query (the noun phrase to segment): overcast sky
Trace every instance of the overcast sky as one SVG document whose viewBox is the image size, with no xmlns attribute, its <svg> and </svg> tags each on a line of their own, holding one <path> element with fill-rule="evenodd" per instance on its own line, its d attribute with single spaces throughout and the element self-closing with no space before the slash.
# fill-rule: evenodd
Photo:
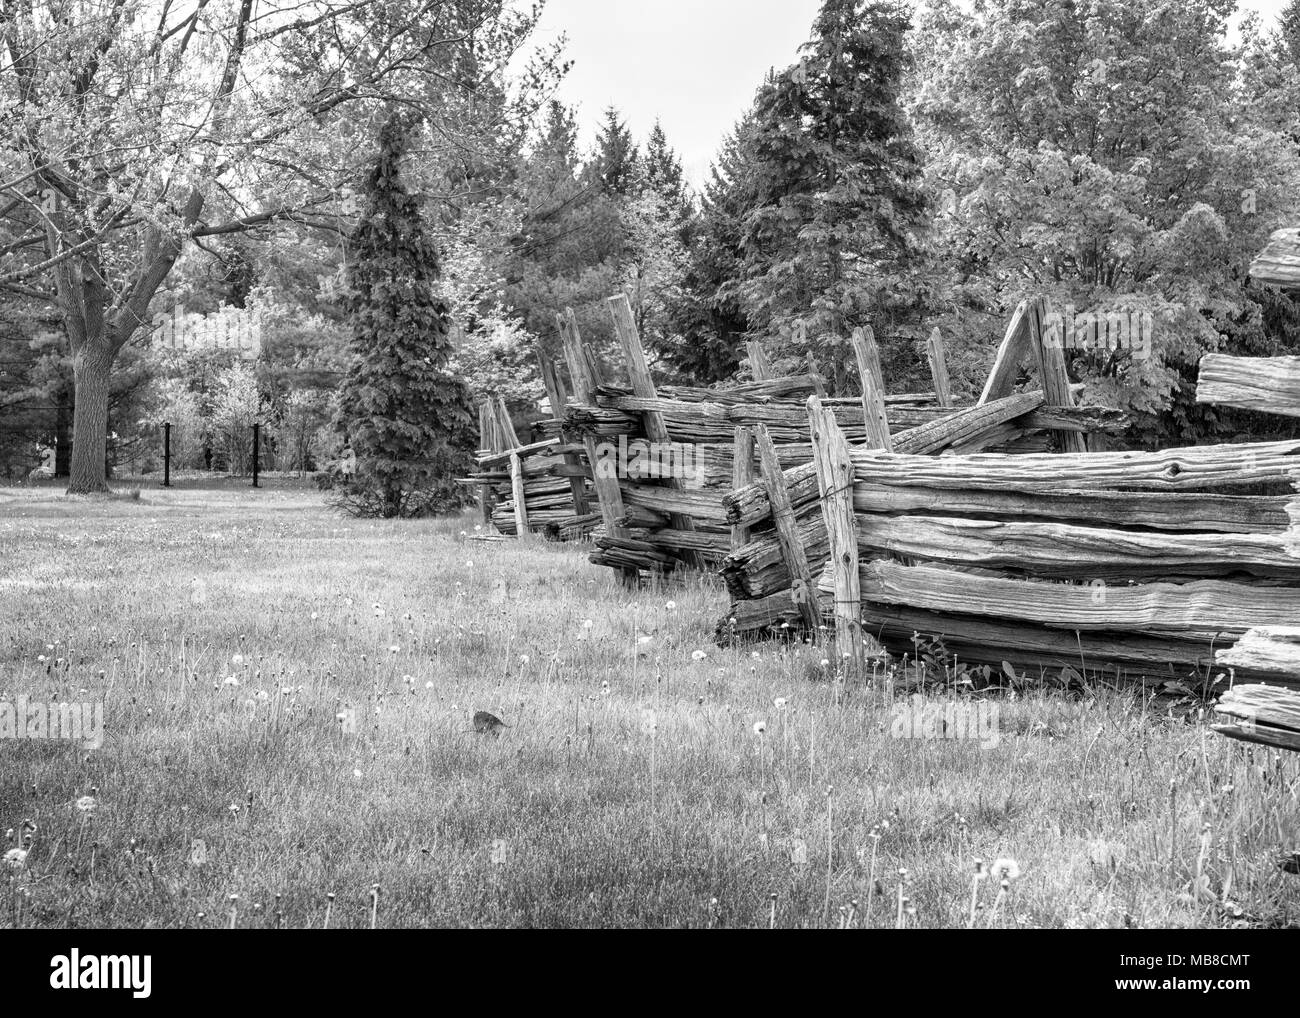
<svg viewBox="0 0 1300 1018">
<path fill-rule="evenodd" d="M 568 35 L 567 54 L 575 63 L 557 98 L 578 107 L 583 143 L 591 144 L 602 109 L 612 104 L 618 107 L 640 144 L 659 116 L 670 143 L 682 158 L 688 178 L 696 184 L 702 181 L 723 137 L 748 106 L 768 69 L 794 63 L 798 46 L 806 40 L 821 0 L 547 0 L 539 37 L 547 42 L 562 32 Z M 1285 0 L 1246 0 L 1241 6 L 1258 10 L 1274 21 Z"/>
</svg>

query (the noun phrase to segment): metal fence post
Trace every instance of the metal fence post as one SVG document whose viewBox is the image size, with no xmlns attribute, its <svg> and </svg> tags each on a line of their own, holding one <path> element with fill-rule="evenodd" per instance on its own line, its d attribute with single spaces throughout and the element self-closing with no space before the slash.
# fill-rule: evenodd
<svg viewBox="0 0 1300 1018">
<path fill-rule="evenodd" d="M 164 479 L 161 486 L 170 487 L 170 460 L 171 432 L 172 426 L 168 421 L 164 425 Z"/>
</svg>

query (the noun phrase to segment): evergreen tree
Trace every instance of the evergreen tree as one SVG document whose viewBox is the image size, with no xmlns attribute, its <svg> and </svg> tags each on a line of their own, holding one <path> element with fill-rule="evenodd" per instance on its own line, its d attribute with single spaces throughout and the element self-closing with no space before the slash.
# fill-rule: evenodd
<svg viewBox="0 0 1300 1018">
<path fill-rule="evenodd" d="M 646 184 L 660 193 L 674 198 L 681 204 L 686 204 L 686 197 L 683 170 L 680 160 L 668 143 L 660 122 L 656 120 L 646 145 L 643 174 Z"/>
<path fill-rule="evenodd" d="M 669 360 L 683 372 L 707 383 L 729 378 L 739 366 L 749 325 L 737 288 L 744 274 L 744 218 L 757 204 L 752 158 L 753 119 L 747 116 L 727 137 L 702 192 L 699 213 L 692 225 L 683 300 L 677 325 L 681 341 L 664 351 Z"/>
<path fill-rule="evenodd" d="M 555 100 L 551 100 L 548 104 L 539 137 L 528 160 L 528 165 L 539 167 L 555 177 L 561 177 L 576 190 L 576 180 L 580 167 L 577 149 L 577 126 L 574 111 Z"/>
<path fill-rule="evenodd" d="M 596 156 L 590 166 L 602 188 L 609 194 L 625 196 L 631 193 L 636 182 L 639 159 L 638 150 L 624 121 L 620 119 L 617 109 L 611 106 L 605 110 L 605 120 L 598 135 Z"/>
<path fill-rule="evenodd" d="M 613 349 L 614 339 L 605 298 L 619 288 L 618 269 L 626 244 L 616 196 L 606 193 L 593 164 L 584 167 L 579 154 L 574 111 L 552 101 L 531 145 L 518 156 L 517 195 L 525 211 L 505 274 L 504 302 L 517 311 L 525 328 L 549 345 L 555 343 L 555 312 L 571 306 L 576 312 L 582 336 L 596 350 Z"/>
<path fill-rule="evenodd" d="M 1279 27 L 1282 40 L 1295 64 L 1300 65 L 1300 0 L 1293 0 L 1282 10 L 1279 16 Z"/>
<path fill-rule="evenodd" d="M 406 148 L 409 125 L 395 113 L 381 129 L 378 156 L 366 182 L 365 209 L 350 241 L 349 291 L 347 305 L 354 331 L 350 349 L 356 359 L 342 383 L 335 425 L 355 454 L 356 468 L 352 477 L 336 477 L 336 503 L 357 515 L 408 517 L 446 509 L 458 504 L 454 479 L 468 468 L 474 443 L 469 396 L 462 382 L 444 373 L 452 349 L 445 306 L 433 293 L 440 269 L 437 252 L 422 223 L 420 201 L 406 190 L 399 167 Z"/>
<path fill-rule="evenodd" d="M 785 333 L 795 320 L 805 321 L 809 342 L 828 349 L 838 373 L 852 328 L 871 321 L 884 342 L 881 325 L 909 303 L 907 271 L 917 252 L 916 235 L 926 222 L 926 203 L 921 184 L 922 157 L 898 98 L 909 59 L 904 36 L 910 26 L 909 13 L 897 0 L 825 0 L 799 63 L 774 76 L 756 96 L 753 151 L 757 181 L 757 206 L 745 221 L 746 277 L 744 304 L 750 327 L 762 334 Z"/>
</svg>

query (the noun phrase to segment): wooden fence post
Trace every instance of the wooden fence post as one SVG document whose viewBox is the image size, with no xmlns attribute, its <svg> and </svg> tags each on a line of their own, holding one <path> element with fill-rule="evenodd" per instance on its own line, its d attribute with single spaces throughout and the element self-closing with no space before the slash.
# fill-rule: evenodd
<svg viewBox="0 0 1300 1018">
<path fill-rule="evenodd" d="M 509 460 L 515 507 L 514 513 L 517 531 L 517 538 L 523 539 L 528 534 L 528 523 L 523 472 L 521 458 L 517 452 L 511 451 Z"/>
<path fill-rule="evenodd" d="M 774 376 L 771 363 L 761 343 L 756 340 L 748 340 L 746 345 L 752 376 L 755 381 L 769 380 Z"/>
<path fill-rule="evenodd" d="M 978 403 L 983 404 L 1010 394 L 1014 385 L 1017 372 L 1030 346 L 1028 301 L 1021 301 L 1014 311 Z"/>
<path fill-rule="evenodd" d="M 767 492 L 780 548 L 792 581 L 792 598 L 804 624 L 814 641 L 819 640 L 820 616 L 817 608 L 811 572 L 783 475 L 775 445 L 765 424 L 758 424 L 757 441 L 762 464 L 763 481 Z"/>
<path fill-rule="evenodd" d="M 503 398 L 498 397 L 496 401 L 496 411 L 502 434 L 503 448 L 517 448 L 521 444 L 519 440 L 509 413 Z"/>
<path fill-rule="evenodd" d="M 536 350 L 540 370 L 554 419 L 562 422 L 567 395 L 555 364 L 539 345 Z M 589 512 L 584 479 L 580 476 L 569 477 L 575 515 L 584 515 Z M 576 455 L 566 452 L 563 457 L 565 464 L 576 467 L 581 465 Z M 565 445 L 571 444 L 571 437 L 562 427 L 561 438 Z"/>
<path fill-rule="evenodd" d="M 480 452 L 490 453 L 500 451 L 497 445 L 494 424 L 495 418 L 490 400 L 483 400 L 479 406 Z M 478 485 L 478 506 L 481 525 L 486 526 L 491 523 L 492 498 L 490 485 L 485 483 Z"/>
<path fill-rule="evenodd" d="M 813 385 L 815 393 L 823 398 L 827 395 L 824 383 L 824 377 L 817 363 L 812 351 L 808 351 L 806 359 L 809 374 L 813 381 Z"/>
<path fill-rule="evenodd" d="M 752 429 L 747 426 L 736 426 L 734 434 L 734 444 L 732 482 L 732 491 L 739 490 L 754 482 L 754 467 L 755 441 Z M 731 547 L 733 551 L 744 547 L 750 541 L 750 528 L 742 524 L 732 525 L 731 534 Z"/>
<path fill-rule="evenodd" d="M 600 381 L 596 361 L 584 347 L 572 308 L 567 308 L 563 316 L 557 313 L 556 319 L 563 343 L 576 399 L 579 403 L 590 404 L 594 399 L 594 392 Z M 628 538 L 628 531 L 616 522 L 626 515 L 618 479 L 601 468 L 595 439 L 590 436 L 583 436 L 583 445 L 588 464 L 591 468 L 598 506 L 607 535 L 613 538 Z M 623 586 L 635 587 L 640 574 L 636 568 L 629 567 L 619 570 Z"/>
<path fill-rule="evenodd" d="M 616 334 L 623 349 L 633 394 L 639 398 L 656 399 L 658 394 L 650 374 L 643 347 L 635 323 L 629 299 L 624 292 L 607 299 Z M 662 414 L 656 411 L 645 411 L 641 415 L 647 438 L 653 443 L 666 447 L 672 442 Z M 674 529 L 687 532 L 694 532 L 694 521 L 688 514 L 670 513 L 670 519 Z M 697 568 L 703 569 L 703 561 L 693 552 L 684 552 L 682 556 Z M 684 489 L 683 478 L 667 478 L 668 487 L 680 490 Z"/>
<path fill-rule="evenodd" d="M 872 329 L 868 327 L 854 330 L 851 340 L 856 357 L 861 381 L 865 436 L 869 447 L 892 451 L 892 443 L 884 399 L 884 386 L 878 351 Z"/>
<path fill-rule="evenodd" d="M 938 403 L 942 407 L 950 407 L 954 405 L 952 400 L 950 380 L 946 364 L 946 358 L 941 335 L 939 328 L 933 328 L 927 342 L 927 357 Z"/>
<path fill-rule="evenodd" d="M 1045 304 L 1042 327 L 1037 338 L 1042 351 L 1040 360 L 1041 372 L 1040 379 L 1046 407 L 1070 407 L 1074 405 L 1063 349 L 1063 334 L 1064 322 L 1054 319 L 1050 320 L 1050 305 Z M 1070 453 L 1087 452 L 1087 445 L 1084 435 L 1076 431 L 1059 430 L 1054 433 L 1061 445 L 1062 451 Z"/>
<path fill-rule="evenodd" d="M 849 444 L 831 412 L 825 408 L 817 395 L 806 400 L 822 512 L 828 534 L 830 554 L 828 562 L 834 581 L 835 651 L 849 675 L 860 676 L 863 662 L 862 617 L 856 522 L 853 507 L 854 466 L 851 460 Z"/>
</svg>

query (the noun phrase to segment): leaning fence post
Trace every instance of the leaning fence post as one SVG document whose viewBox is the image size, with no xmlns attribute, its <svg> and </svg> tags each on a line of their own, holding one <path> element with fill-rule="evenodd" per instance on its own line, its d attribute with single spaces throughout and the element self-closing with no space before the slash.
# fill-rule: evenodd
<svg viewBox="0 0 1300 1018">
<path fill-rule="evenodd" d="M 811 572 L 780 465 L 776 448 L 766 425 L 761 423 L 757 427 L 757 439 L 761 459 L 764 485 L 767 491 L 777 535 L 783 558 L 791 577 L 792 598 L 804 624 L 814 640 L 818 639 L 820 618 L 816 605 Z"/>
<path fill-rule="evenodd" d="M 588 404 L 593 403 L 595 390 L 600 381 L 597 363 L 584 346 L 572 308 L 566 308 L 565 313 L 556 315 L 556 321 L 562 340 L 577 403 Z M 627 540 L 629 532 L 617 522 L 625 513 L 618 479 L 614 473 L 601 464 L 598 445 L 591 435 L 582 435 L 582 441 L 588 464 L 592 472 L 597 504 L 607 535 L 612 538 Z M 636 587 L 640 571 L 631 566 L 620 569 L 621 581 L 625 587 Z"/>
<path fill-rule="evenodd" d="M 942 407 L 953 407 L 950 382 L 941 334 L 939 328 L 934 328 L 927 341 L 927 357 L 938 403 Z"/>
<path fill-rule="evenodd" d="M 1038 328 L 1031 333 L 1041 352 L 1038 362 L 1040 370 L 1040 380 L 1046 407 L 1068 407 L 1074 405 L 1063 348 L 1062 328 L 1064 324 L 1060 318 L 1052 316 L 1050 306 L 1044 302 Z M 1076 431 L 1057 430 L 1055 434 L 1064 452 L 1075 453 L 1088 451 L 1085 436 Z"/>
<path fill-rule="evenodd" d="M 755 445 L 754 434 L 750 427 L 741 425 L 735 427 L 732 478 L 731 490 L 736 491 L 746 487 L 754 481 L 754 465 Z M 740 524 L 731 527 L 731 550 L 738 551 L 750 542 L 750 527 Z"/>
<path fill-rule="evenodd" d="M 164 479 L 161 486 L 170 487 L 171 430 L 172 426 L 169 422 L 164 422 Z"/>
<path fill-rule="evenodd" d="M 756 340 L 748 340 L 746 344 L 747 352 L 753 380 L 758 381 L 769 380 L 774 377 L 771 363 L 761 343 Z"/>
<path fill-rule="evenodd" d="M 1021 301 L 1015 308 L 978 402 L 982 405 L 1011 394 L 1019 367 L 1031 345 L 1030 328 L 1030 310 L 1028 301 Z"/>
<path fill-rule="evenodd" d="M 536 351 L 536 355 L 554 420 L 562 423 L 565 414 L 566 394 L 555 363 L 538 344 Z M 575 515 L 585 515 L 590 511 L 587 501 L 585 487 L 585 479 L 576 473 L 569 477 L 570 487 Z M 580 460 L 574 453 L 566 452 L 563 458 L 567 466 L 577 468 L 581 466 Z M 563 443 L 568 446 L 573 444 L 573 436 L 561 427 L 560 433 Z"/>
<path fill-rule="evenodd" d="M 850 675 L 860 675 L 863 658 L 859 564 L 855 518 L 853 508 L 854 469 L 847 440 L 834 417 L 817 396 L 810 396 L 806 402 L 822 512 L 828 536 L 830 553 L 828 563 L 834 582 L 835 652 Z"/>
<path fill-rule="evenodd" d="M 862 400 L 865 435 L 869 447 L 892 451 L 892 443 L 884 399 L 884 385 L 878 350 L 872 328 L 856 328 L 852 334 L 851 341 L 857 360 L 862 388 Z"/>
<path fill-rule="evenodd" d="M 613 322 L 614 329 L 622 347 L 633 394 L 643 399 L 657 399 L 657 392 L 650 373 L 629 300 L 624 292 L 606 299 Z M 640 414 L 644 430 L 653 447 L 667 449 L 673 444 L 662 413 L 655 411 L 645 411 Z M 674 512 L 669 514 L 673 529 L 692 533 L 695 529 L 693 518 L 687 514 Z M 698 553 L 687 551 L 681 554 L 688 563 L 702 569 L 705 563 Z M 680 490 L 684 488 L 683 479 L 671 476 L 667 481 L 667 487 Z"/>
<path fill-rule="evenodd" d="M 521 458 L 517 452 L 511 450 L 510 457 L 510 468 L 513 494 L 515 503 L 514 512 L 518 538 L 524 538 L 528 531 L 528 521 L 526 505 L 524 479 Z"/>
</svg>

